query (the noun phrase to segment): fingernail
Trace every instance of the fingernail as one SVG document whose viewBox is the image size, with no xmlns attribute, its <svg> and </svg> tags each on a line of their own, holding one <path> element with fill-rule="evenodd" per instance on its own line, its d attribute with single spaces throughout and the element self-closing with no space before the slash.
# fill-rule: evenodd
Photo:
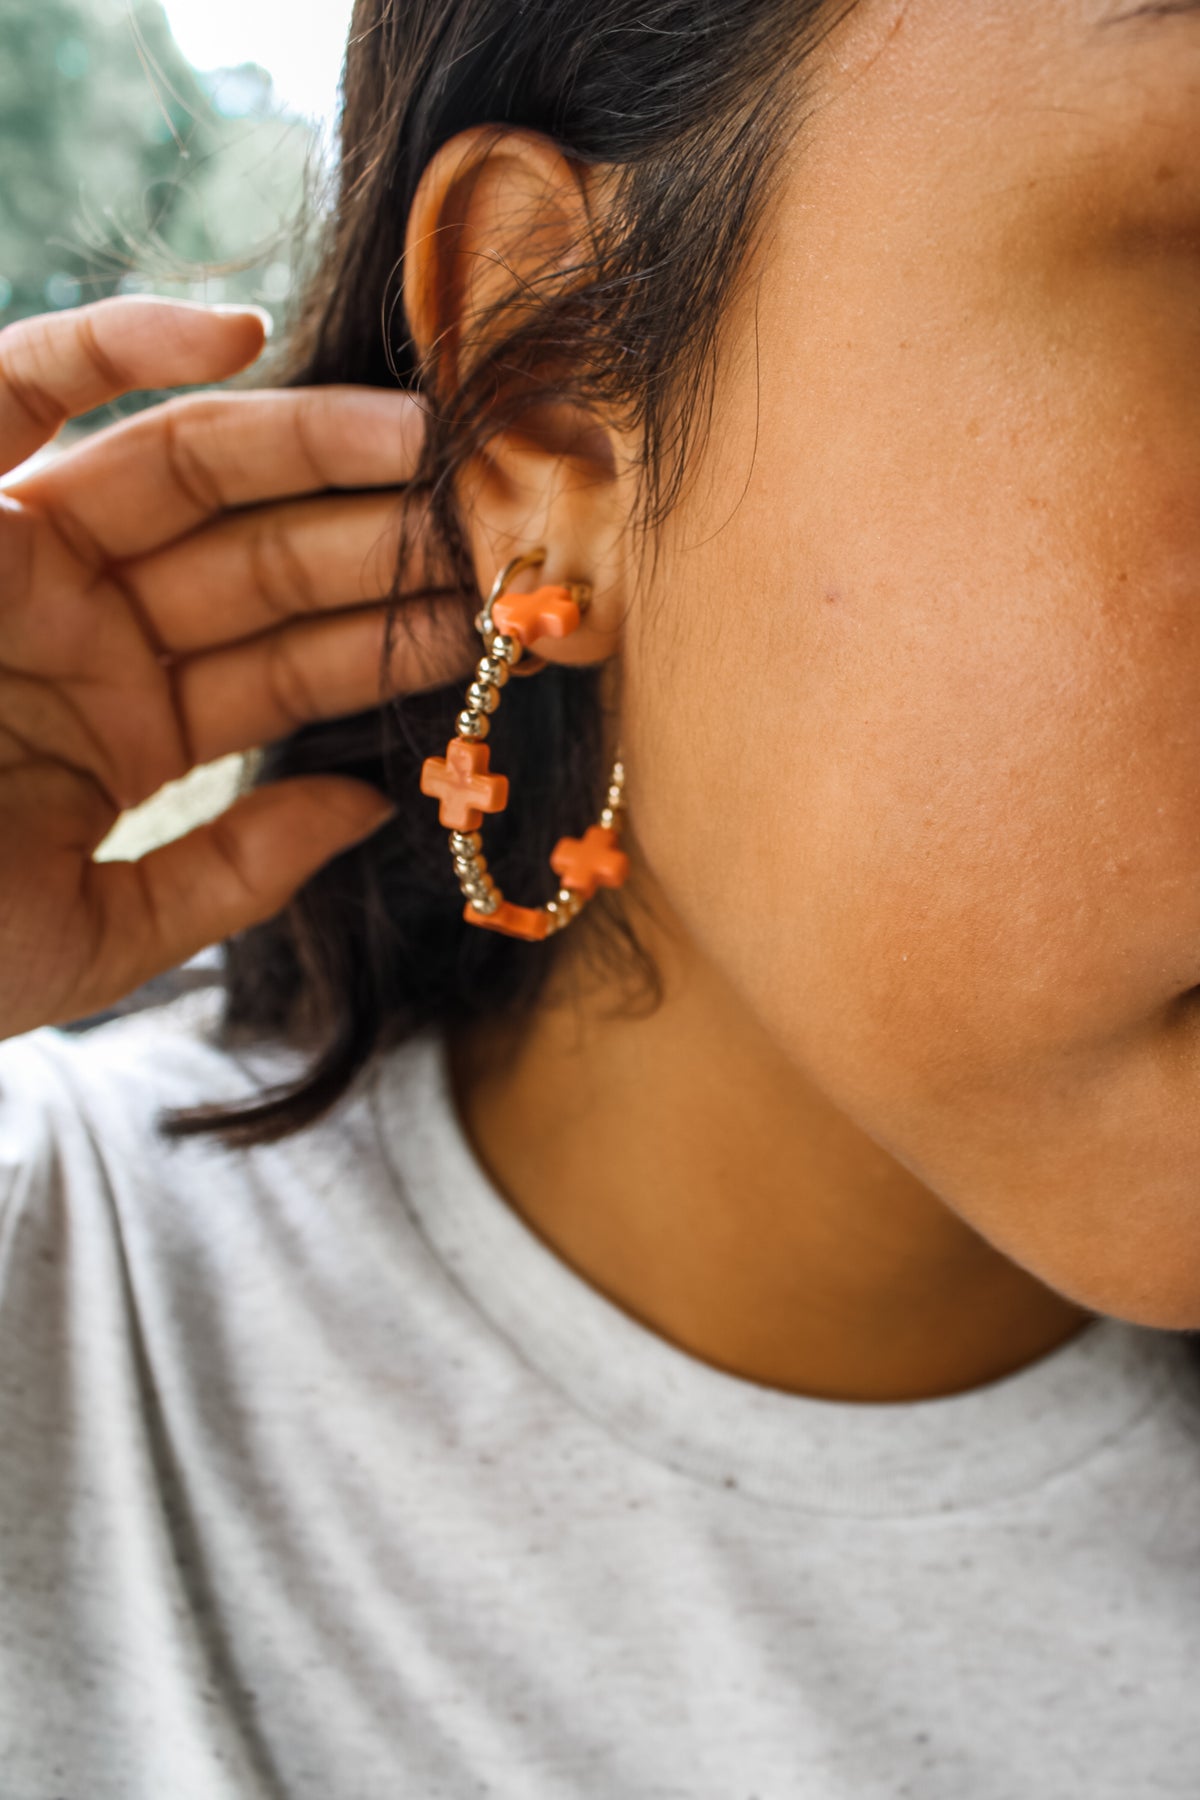
<svg viewBox="0 0 1200 1800">
<path fill-rule="evenodd" d="M 232 303 L 212 303 L 211 310 L 221 314 L 250 314 L 258 317 L 263 326 L 265 337 L 269 339 L 273 335 L 274 321 L 272 316 L 266 308 L 252 303 Z"/>
</svg>

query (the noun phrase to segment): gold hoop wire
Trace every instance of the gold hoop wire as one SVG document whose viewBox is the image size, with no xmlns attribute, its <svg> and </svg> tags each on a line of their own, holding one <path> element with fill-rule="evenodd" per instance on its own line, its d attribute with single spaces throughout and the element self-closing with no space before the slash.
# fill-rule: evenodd
<svg viewBox="0 0 1200 1800">
<path fill-rule="evenodd" d="M 546 665 L 545 658 L 531 658 L 532 666 L 518 667 L 530 642 L 547 635 L 562 636 L 577 628 L 591 601 L 591 585 L 583 581 L 555 584 L 515 598 L 496 625 L 492 612 L 518 574 L 545 564 L 547 550 L 543 546 L 511 558 L 499 572 L 475 621 L 485 646 L 444 758 L 428 757 L 421 767 L 421 791 L 440 800 L 439 819 L 448 828 L 453 865 L 466 901 L 463 916 L 468 922 L 535 941 L 568 925 L 600 886 L 619 887 L 629 874 L 629 859 L 618 846 L 619 818 L 624 806 L 624 768 L 619 747 L 611 770 L 605 802 L 597 821 L 580 838 L 560 838 L 549 860 L 561 881 L 556 897 L 538 907 L 519 906 L 507 900 L 490 877 L 479 828 L 484 814 L 502 811 L 508 803 L 508 777 L 490 772 L 486 735 L 510 674 L 536 674 Z"/>
</svg>

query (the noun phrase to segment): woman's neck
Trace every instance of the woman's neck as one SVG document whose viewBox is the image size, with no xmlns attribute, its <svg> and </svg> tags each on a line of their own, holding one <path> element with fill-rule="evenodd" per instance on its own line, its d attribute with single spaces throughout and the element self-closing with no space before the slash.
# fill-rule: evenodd
<svg viewBox="0 0 1200 1800">
<path fill-rule="evenodd" d="M 524 1028 L 478 1025 L 450 1040 L 451 1072 L 458 1112 L 480 1162 L 517 1213 L 578 1274 L 628 1313 L 684 1351 L 738 1377 L 785 1390 L 842 1401 L 906 1401 L 963 1391 L 1012 1372 L 1059 1346 L 1091 1317 L 997 1252 L 910 1173 L 817 1093 L 780 1055 L 707 964 L 675 943 L 647 943 L 664 974 L 666 999 L 652 1017 L 615 1017 L 612 990 L 588 993 L 574 983 L 573 958 L 564 956 L 550 995 Z"/>
</svg>

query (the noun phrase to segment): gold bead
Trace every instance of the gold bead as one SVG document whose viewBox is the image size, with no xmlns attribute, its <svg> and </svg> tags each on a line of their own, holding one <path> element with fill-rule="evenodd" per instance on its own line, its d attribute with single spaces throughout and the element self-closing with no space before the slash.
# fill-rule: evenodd
<svg viewBox="0 0 1200 1800">
<path fill-rule="evenodd" d="M 493 685 L 498 688 L 503 687 L 509 678 L 509 663 L 502 657 L 497 657 L 489 654 L 480 659 L 476 672 L 476 680 L 482 685 Z"/>
<path fill-rule="evenodd" d="M 521 656 L 523 647 L 519 640 L 497 632 L 490 646 L 490 656 L 503 659 L 510 667 L 516 663 Z"/>
<path fill-rule="evenodd" d="M 456 728 L 459 735 L 474 741 L 484 738 L 488 735 L 490 728 L 489 720 L 486 716 L 464 709 L 457 717 Z"/>
<path fill-rule="evenodd" d="M 477 830 L 470 832 L 451 831 L 449 835 L 452 847 L 455 851 L 468 849 L 475 851 L 482 848 L 482 833 Z"/>
<path fill-rule="evenodd" d="M 500 695 L 496 687 L 489 685 L 482 685 L 474 680 L 467 690 L 467 703 L 469 708 L 487 713 L 494 712 L 500 701 Z"/>
</svg>

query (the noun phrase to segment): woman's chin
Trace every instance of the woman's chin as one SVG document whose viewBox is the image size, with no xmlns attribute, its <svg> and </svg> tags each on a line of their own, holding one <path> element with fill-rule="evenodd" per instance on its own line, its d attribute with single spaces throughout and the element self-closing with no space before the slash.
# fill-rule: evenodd
<svg viewBox="0 0 1200 1800">
<path fill-rule="evenodd" d="M 1068 1261 L 1050 1268 L 1042 1266 L 1033 1271 L 1068 1299 L 1094 1313 L 1152 1329 L 1180 1332 L 1200 1330 L 1200 1232 L 1192 1237 L 1196 1247 L 1189 1255 L 1182 1250 L 1178 1237 L 1148 1254 L 1146 1245 L 1140 1245 L 1136 1253 L 1128 1250 L 1101 1258 L 1092 1252 L 1083 1268 Z"/>
</svg>

